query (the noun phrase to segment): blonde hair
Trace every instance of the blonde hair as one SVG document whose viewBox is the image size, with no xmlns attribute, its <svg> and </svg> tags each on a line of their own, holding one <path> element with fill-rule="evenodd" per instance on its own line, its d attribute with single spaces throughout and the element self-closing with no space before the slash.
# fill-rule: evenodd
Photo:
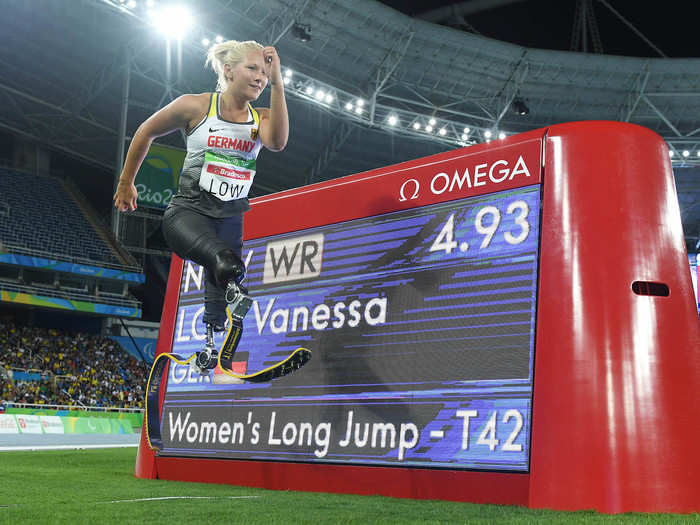
<svg viewBox="0 0 700 525">
<path fill-rule="evenodd" d="M 230 40 L 224 42 L 218 43 L 211 46 L 208 51 L 205 66 L 211 66 L 217 75 L 217 91 L 224 92 L 227 88 L 227 81 L 223 65 L 228 64 L 232 69 L 243 61 L 250 51 L 263 49 L 262 45 L 255 41 L 242 41 Z"/>
</svg>

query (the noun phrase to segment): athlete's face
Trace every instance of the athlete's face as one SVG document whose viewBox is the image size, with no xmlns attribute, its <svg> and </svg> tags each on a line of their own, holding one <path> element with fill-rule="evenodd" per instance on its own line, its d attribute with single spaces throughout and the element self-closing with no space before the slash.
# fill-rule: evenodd
<svg viewBox="0 0 700 525">
<path fill-rule="evenodd" d="M 234 90 L 235 93 L 251 100 L 256 100 L 267 85 L 268 79 L 264 64 L 263 54 L 261 50 L 255 50 L 248 53 L 244 60 L 231 70 L 231 79 L 229 82 L 229 88 Z"/>
</svg>

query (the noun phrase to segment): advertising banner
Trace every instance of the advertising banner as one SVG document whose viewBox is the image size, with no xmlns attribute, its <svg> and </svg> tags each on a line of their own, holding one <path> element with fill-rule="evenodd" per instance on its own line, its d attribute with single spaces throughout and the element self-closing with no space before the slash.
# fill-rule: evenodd
<svg viewBox="0 0 700 525">
<path fill-rule="evenodd" d="M 15 415 L 21 433 L 34 434 L 42 434 L 42 427 L 38 416 L 34 415 Z"/>
<path fill-rule="evenodd" d="M 64 434 L 64 426 L 62 422 L 60 417 L 56 416 L 39 416 L 40 421 L 44 434 Z"/>
<path fill-rule="evenodd" d="M 7 414 L 13 414 L 17 415 L 28 414 L 42 416 L 58 416 L 62 418 L 68 417 L 79 418 L 99 417 L 101 419 L 114 419 L 119 421 L 119 425 L 125 428 L 129 432 L 134 428 L 140 428 L 143 423 L 143 412 L 99 412 L 99 416 L 89 415 L 96 413 L 76 410 L 31 409 L 27 408 L 7 407 Z"/>
<path fill-rule="evenodd" d="M 165 209 L 169 203 L 176 190 L 180 172 L 185 158 L 186 152 L 180 149 L 156 144 L 152 144 L 136 176 L 135 183 L 138 193 L 138 205 L 148 207 Z"/>
<path fill-rule="evenodd" d="M 85 276 L 97 277 L 139 283 L 145 282 L 145 274 L 141 273 L 129 272 L 115 269 L 103 268 L 97 266 L 78 264 L 39 257 L 18 254 L 6 253 L 0 253 L 0 264 L 7 264 L 37 268 L 48 270 L 54 270 L 59 272 L 72 273 Z"/>
<path fill-rule="evenodd" d="M 0 301 L 67 310 L 72 310 L 82 312 L 122 317 L 137 318 L 141 318 L 141 309 L 137 308 L 104 304 L 75 300 L 70 300 L 61 298 L 30 294 L 19 292 L 0 290 Z"/>
<path fill-rule="evenodd" d="M 124 350 L 125 350 L 131 355 L 140 360 L 145 359 L 149 364 L 154 362 L 157 339 L 153 338 L 137 337 L 132 338 L 127 336 L 109 336 L 114 340 L 118 342 Z M 138 347 L 138 349 L 134 344 L 135 342 Z"/>
<path fill-rule="evenodd" d="M 114 418 L 86 417 L 63 417 L 62 420 L 64 428 L 64 433 L 69 434 L 129 434 L 133 433 L 133 429 L 128 421 Z"/>
<path fill-rule="evenodd" d="M 0 414 L 0 434 L 18 434 L 19 430 L 14 415 L 10 414 Z"/>
</svg>

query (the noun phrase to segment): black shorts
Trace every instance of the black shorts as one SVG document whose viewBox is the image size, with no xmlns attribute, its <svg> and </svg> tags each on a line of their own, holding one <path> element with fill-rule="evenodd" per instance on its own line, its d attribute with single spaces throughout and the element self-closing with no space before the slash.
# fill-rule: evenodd
<svg viewBox="0 0 700 525">
<path fill-rule="evenodd" d="M 217 286 L 214 276 L 214 271 L 216 264 L 216 254 L 225 249 L 231 249 L 240 259 L 242 254 L 243 214 L 225 218 L 213 218 L 183 206 L 171 206 L 164 212 L 162 227 L 165 240 L 173 251 L 181 258 L 192 261 L 204 267 L 205 273 L 205 305 L 204 322 L 222 326 L 226 320 L 224 290 Z"/>
</svg>

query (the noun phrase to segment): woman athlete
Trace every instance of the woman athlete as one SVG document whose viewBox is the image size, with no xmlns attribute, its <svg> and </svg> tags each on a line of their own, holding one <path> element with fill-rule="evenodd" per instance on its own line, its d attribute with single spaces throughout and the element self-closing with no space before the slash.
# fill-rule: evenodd
<svg viewBox="0 0 700 525">
<path fill-rule="evenodd" d="M 207 344 L 203 361 L 197 360 L 202 372 L 216 363 L 207 362 L 213 348 L 213 332 L 224 330 L 227 303 L 235 321 L 241 322 L 251 304 L 247 291 L 241 284 L 245 276 L 245 267 L 241 260 L 243 221 L 243 213 L 249 209 L 248 196 L 256 171 L 256 159 L 262 146 L 274 151 L 280 151 L 287 145 L 289 124 L 279 57 L 273 46 L 264 47 L 255 41 L 228 41 L 211 46 L 206 61 L 218 75 L 217 92 L 183 95 L 155 113 L 139 126 L 132 139 L 114 198 L 114 207 L 123 212 L 137 209 L 137 191 L 133 181 L 154 139 L 179 129 L 186 131 L 187 151 L 179 181 L 179 187 L 163 216 L 163 234 L 171 249 L 182 258 L 194 261 L 205 268 L 205 311 L 203 319 L 207 327 Z M 271 90 L 269 108 L 253 108 L 250 103 L 256 100 L 269 82 Z"/>
</svg>

